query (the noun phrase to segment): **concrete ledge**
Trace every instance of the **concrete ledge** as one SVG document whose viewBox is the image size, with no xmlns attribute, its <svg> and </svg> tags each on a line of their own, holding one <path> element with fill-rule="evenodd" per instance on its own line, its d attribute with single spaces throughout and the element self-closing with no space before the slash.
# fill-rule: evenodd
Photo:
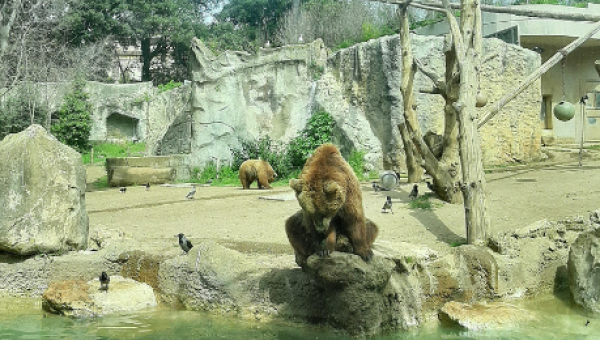
<svg viewBox="0 0 600 340">
<path fill-rule="evenodd" d="M 162 168 L 140 167 L 117 166 L 108 170 L 108 182 L 111 187 L 136 185 L 146 183 L 157 184 L 161 184 L 173 181 L 175 178 L 176 170 L 173 168 Z"/>
</svg>

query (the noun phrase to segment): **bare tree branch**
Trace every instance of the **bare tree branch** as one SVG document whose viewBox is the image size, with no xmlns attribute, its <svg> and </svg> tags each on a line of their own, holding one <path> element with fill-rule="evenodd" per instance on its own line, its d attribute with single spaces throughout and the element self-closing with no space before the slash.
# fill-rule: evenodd
<svg viewBox="0 0 600 340">
<path fill-rule="evenodd" d="M 435 91 L 445 97 L 446 95 L 446 84 L 442 77 L 436 76 L 438 75 L 428 68 L 418 59 L 414 58 L 414 63 L 418 69 L 434 83 Z M 428 92 L 431 93 L 433 92 Z"/>
</svg>

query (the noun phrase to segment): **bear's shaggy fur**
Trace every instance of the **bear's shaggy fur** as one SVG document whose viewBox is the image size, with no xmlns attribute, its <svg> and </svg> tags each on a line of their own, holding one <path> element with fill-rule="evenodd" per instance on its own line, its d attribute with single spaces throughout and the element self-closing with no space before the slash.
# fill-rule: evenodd
<svg viewBox="0 0 600 340">
<path fill-rule="evenodd" d="M 322 144 L 307 161 L 298 179 L 290 179 L 290 185 L 294 190 L 302 210 L 286 220 L 286 231 L 291 244 L 295 251 L 297 263 L 302 267 L 307 257 L 315 253 L 322 255 L 327 255 L 336 250 L 341 250 L 338 244 L 338 234 L 345 236 L 349 240 L 353 254 L 359 255 L 366 261 L 370 260 L 373 254 L 371 246 L 377 235 L 378 231 L 377 225 L 365 218 L 362 203 L 362 192 L 357 178 L 349 164 L 344 160 L 336 146 L 329 144 Z"/>
<path fill-rule="evenodd" d="M 273 182 L 276 175 L 271 166 L 267 161 L 261 160 L 247 160 L 240 165 L 239 172 L 239 177 L 241 184 L 242 182 L 243 189 L 249 189 L 250 185 L 256 180 L 259 189 L 265 188 L 268 189 L 272 189 L 269 183 Z"/>
</svg>

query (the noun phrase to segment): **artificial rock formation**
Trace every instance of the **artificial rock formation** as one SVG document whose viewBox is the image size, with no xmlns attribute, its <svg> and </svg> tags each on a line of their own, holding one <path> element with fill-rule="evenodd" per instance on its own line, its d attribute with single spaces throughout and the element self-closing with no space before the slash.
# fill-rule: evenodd
<svg viewBox="0 0 600 340">
<path fill-rule="evenodd" d="M 100 281 L 96 279 L 87 282 L 78 280 L 52 282 L 42 297 L 42 305 L 44 309 L 52 313 L 78 318 L 97 317 L 122 312 L 130 312 L 157 306 L 157 302 L 153 290 L 149 285 L 119 276 L 111 276 L 108 289 L 100 289 Z"/>
<path fill-rule="evenodd" d="M 600 228 L 582 233 L 571 246 L 567 264 L 571 294 L 574 302 L 588 310 L 596 313 L 600 312 L 600 278 L 597 273 L 597 269 L 600 265 L 600 254 L 598 250 L 600 247 Z"/>
<path fill-rule="evenodd" d="M 24 255 L 40 253 L 51 253 L 86 248 L 89 227 L 85 204 L 86 175 L 80 154 L 60 142 L 39 125 L 33 125 L 20 133 L 8 135 L 0 143 L 0 219 L 0 251 Z"/>
</svg>

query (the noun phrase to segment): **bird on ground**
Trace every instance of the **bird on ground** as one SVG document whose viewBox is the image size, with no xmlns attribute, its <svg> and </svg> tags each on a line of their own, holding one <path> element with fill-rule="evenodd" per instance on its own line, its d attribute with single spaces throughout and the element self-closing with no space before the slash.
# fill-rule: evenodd
<svg viewBox="0 0 600 340">
<path fill-rule="evenodd" d="M 588 326 L 590 323 L 589 319 L 588 319 L 585 325 L 586 326 Z"/>
<path fill-rule="evenodd" d="M 387 212 L 388 209 L 393 215 L 392 205 L 391 196 L 387 196 L 386 201 L 383 206 L 382 211 L 383 212 Z"/>
<path fill-rule="evenodd" d="M 418 186 L 419 185 L 415 184 L 409 195 L 409 198 L 412 200 L 416 199 L 418 196 Z"/>
<path fill-rule="evenodd" d="M 378 192 L 380 189 L 380 187 L 374 182 L 372 182 L 372 186 L 375 192 Z"/>
<path fill-rule="evenodd" d="M 103 290 L 108 291 L 108 287 L 110 280 L 110 278 L 107 274 L 107 273 L 103 271 L 100 276 L 99 278 L 100 284 L 100 290 Z"/>
<path fill-rule="evenodd" d="M 301 33 L 298 39 L 298 43 L 302 44 L 303 42 L 303 38 Z"/>
<path fill-rule="evenodd" d="M 179 244 L 182 250 L 187 254 L 193 247 L 192 243 L 185 237 L 183 233 L 180 233 L 177 235 L 179 240 Z"/>
<path fill-rule="evenodd" d="M 193 186 L 189 193 L 186 196 L 187 199 L 193 199 L 196 192 L 196 188 L 197 187 Z"/>
<path fill-rule="evenodd" d="M 270 48 L 271 45 L 270 44 L 269 40 L 267 40 L 264 47 L 266 48 Z"/>
<path fill-rule="evenodd" d="M 120 193 L 124 193 L 122 194 L 126 193 L 127 189 L 126 187 L 122 187 L 119 189 Z"/>
<path fill-rule="evenodd" d="M 149 182 L 144 185 L 146 189 L 146 191 L 149 191 L 150 187 L 150 183 Z"/>
</svg>

